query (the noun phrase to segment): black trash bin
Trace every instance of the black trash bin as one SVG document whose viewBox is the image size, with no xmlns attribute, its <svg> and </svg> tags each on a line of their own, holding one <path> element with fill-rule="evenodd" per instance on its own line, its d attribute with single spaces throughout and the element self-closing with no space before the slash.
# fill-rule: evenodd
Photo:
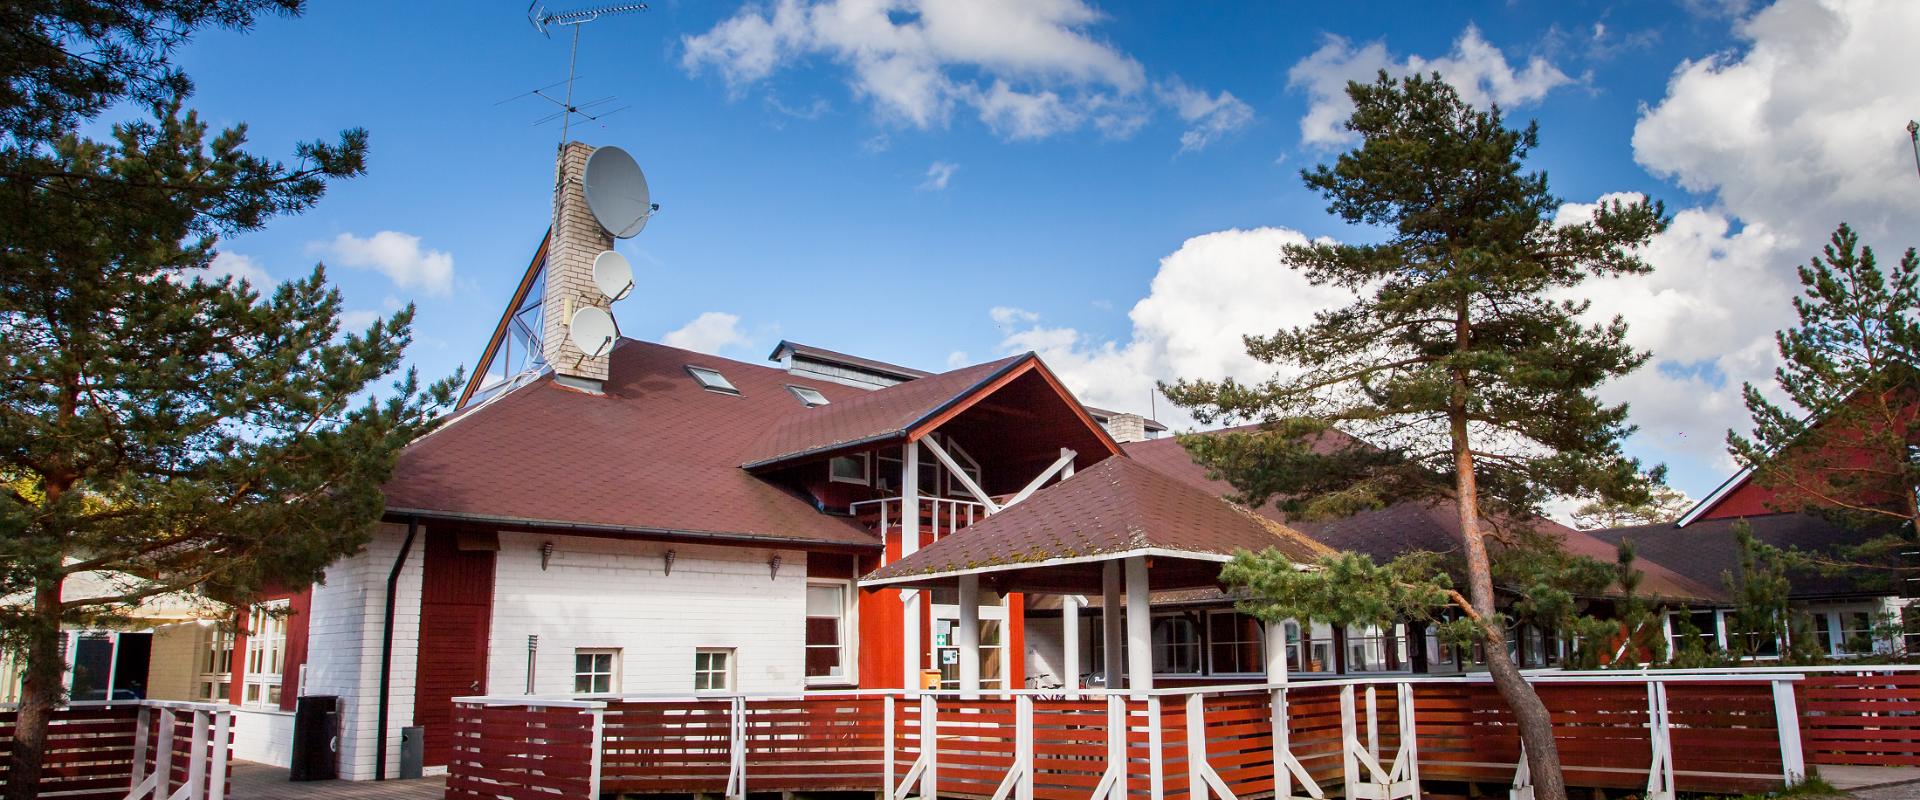
<svg viewBox="0 0 1920 800">
<path fill-rule="evenodd" d="M 290 781 L 312 781 L 336 779 L 338 762 L 338 696 L 315 695 L 299 697 L 296 704 L 293 737 L 293 750 L 289 774 Z"/>
</svg>

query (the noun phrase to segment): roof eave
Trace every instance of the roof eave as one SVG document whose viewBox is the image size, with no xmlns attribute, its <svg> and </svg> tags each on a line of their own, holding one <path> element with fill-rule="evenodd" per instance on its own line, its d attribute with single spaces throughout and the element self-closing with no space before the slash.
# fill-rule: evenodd
<svg viewBox="0 0 1920 800">
<path fill-rule="evenodd" d="M 503 528 L 584 535 L 604 535 L 644 538 L 654 540 L 737 545 L 783 545 L 801 549 L 826 549 L 862 552 L 880 550 L 885 546 L 877 540 L 869 544 L 850 542 L 831 542 L 809 539 L 730 532 L 698 531 L 682 529 L 585 523 L 485 514 L 423 509 L 387 508 L 382 519 L 395 522 L 416 519 L 469 523 L 483 523 Z"/>
</svg>

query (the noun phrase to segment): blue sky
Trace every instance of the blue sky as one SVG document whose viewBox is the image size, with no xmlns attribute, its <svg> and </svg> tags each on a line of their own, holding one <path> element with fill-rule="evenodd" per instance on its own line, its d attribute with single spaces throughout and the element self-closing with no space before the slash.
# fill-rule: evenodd
<svg viewBox="0 0 1920 800">
<path fill-rule="evenodd" d="M 1840 219 L 1852 219 L 1887 250 L 1913 243 L 1920 212 L 1902 125 L 1920 102 L 1897 78 L 1914 5 L 1866 0 L 1349 3 L 896 2 L 871 14 L 858 2 L 668 3 L 591 23 L 581 39 L 579 97 L 615 96 L 630 109 L 573 128 L 574 139 L 625 147 L 643 164 L 662 210 L 642 235 L 619 245 L 635 264 L 641 288 L 614 309 L 624 332 L 758 362 L 782 337 L 928 368 L 1038 348 L 1089 402 L 1146 411 L 1153 379 L 1245 373 L 1233 337 L 1302 321 L 1325 296 L 1299 284 L 1277 260 L 1278 244 L 1302 236 L 1362 240 L 1376 234 L 1340 225 L 1299 182 L 1298 169 L 1337 156 L 1340 101 L 1325 88 L 1378 67 L 1440 69 L 1472 96 L 1541 122 L 1543 143 L 1534 162 L 1569 203 L 1589 203 L 1607 192 L 1646 192 L 1682 216 L 1651 252 L 1658 274 L 1637 284 L 1583 290 L 1603 313 L 1624 313 L 1661 364 L 1608 391 L 1635 404 L 1635 454 L 1674 467 L 1673 483 L 1698 497 L 1727 474 L 1721 432 L 1742 420 L 1734 390 L 1772 369 L 1768 334 L 1785 320 L 1793 268 Z M 287 155 L 295 142 L 362 125 L 373 134 L 369 176 L 335 186 L 315 210 L 225 243 L 223 266 L 283 280 L 323 259 L 360 319 L 408 301 L 420 305 L 414 361 L 428 377 L 471 365 L 547 224 L 557 124 L 529 124 L 549 111 L 538 99 L 502 100 L 565 77 L 568 38 L 534 33 L 518 2 L 377 4 L 316 3 L 302 19 L 270 19 L 248 33 L 204 33 L 178 59 L 199 85 L 191 105 L 216 124 L 247 123 L 257 152 Z"/>
</svg>

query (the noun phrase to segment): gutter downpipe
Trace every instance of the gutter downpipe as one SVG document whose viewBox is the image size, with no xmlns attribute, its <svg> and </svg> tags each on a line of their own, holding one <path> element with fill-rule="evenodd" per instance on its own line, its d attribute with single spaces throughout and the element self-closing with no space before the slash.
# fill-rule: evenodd
<svg viewBox="0 0 1920 800">
<path fill-rule="evenodd" d="M 407 533 L 387 580 L 382 637 L 382 652 L 378 688 L 376 763 L 376 780 L 386 781 L 387 752 L 386 748 L 390 706 L 390 687 L 394 621 L 397 601 L 396 595 L 398 582 L 418 531 L 419 521 L 417 516 L 409 517 Z"/>
</svg>

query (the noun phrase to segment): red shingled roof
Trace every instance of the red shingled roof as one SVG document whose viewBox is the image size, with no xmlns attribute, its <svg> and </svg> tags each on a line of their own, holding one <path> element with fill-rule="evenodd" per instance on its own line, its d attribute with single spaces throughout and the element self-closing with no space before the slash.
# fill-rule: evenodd
<svg viewBox="0 0 1920 800">
<path fill-rule="evenodd" d="M 789 415 L 775 423 L 746 450 L 740 465 L 753 468 L 869 443 L 904 437 L 913 426 L 1036 356 L 1027 353 L 865 392 L 802 415 Z"/>
<path fill-rule="evenodd" d="M 1406 502 L 1340 519 L 1287 523 L 1329 548 L 1362 553 L 1383 561 L 1413 551 L 1453 552 L 1461 543 L 1457 514 L 1452 503 L 1422 503 Z M 1164 438 L 1122 445 L 1129 457 L 1189 485 L 1221 497 L 1234 493 L 1226 481 L 1208 479 L 1206 467 L 1195 463 L 1175 438 Z M 1645 576 L 1639 591 L 1647 595 L 1678 600 L 1720 600 L 1726 593 L 1641 556 L 1635 563 Z M 1557 537 L 1569 552 L 1611 563 L 1615 558 L 1615 545 L 1538 516 L 1531 521 L 1537 531 Z M 1261 515 L 1286 524 L 1286 516 L 1269 503 L 1258 510 Z"/>
<path fill-rule="evenodd" d="M 1331 551 L 1280 524 L 1272 522 L 1122 456 L 1112 456 L 1066 480 L 1041 489 L 1030 498 L 868 575 L 862 583 L 884 583 L 968 571 L 1000 571 L 1036 567 L 1047 561 L 1145 553 L 1176 556 L 1225 557 L 1240 549 L 1259 551 L 1272 548 L 1295 560 L 1307 561 Z"/>
<path fill-rule="evenodd" d="M 873 535 L 849 519 L 819 513 L 809 500 L 741 470 L 751 444 L 772 425 L 869 398 L 869 392 L 824 381 L 803 380 L 780 369 L 728 360 L 647 342 L 623 339 L 614 349 L 604 396 L 558 386 L 550 375 L 463 412 L 440 429 L 403 450 L 387 488 L 388 513 L 517 525 L 720 540 L 867 548 L 881 546 Z M 684 371 L 688 364 L 718 369 L 741 391 L 738 396 L 704 390 Z M 825 395 L 832 404 L 809 410 L 787 389 L 789 385 L 809 386 Z"/>
</svg>

